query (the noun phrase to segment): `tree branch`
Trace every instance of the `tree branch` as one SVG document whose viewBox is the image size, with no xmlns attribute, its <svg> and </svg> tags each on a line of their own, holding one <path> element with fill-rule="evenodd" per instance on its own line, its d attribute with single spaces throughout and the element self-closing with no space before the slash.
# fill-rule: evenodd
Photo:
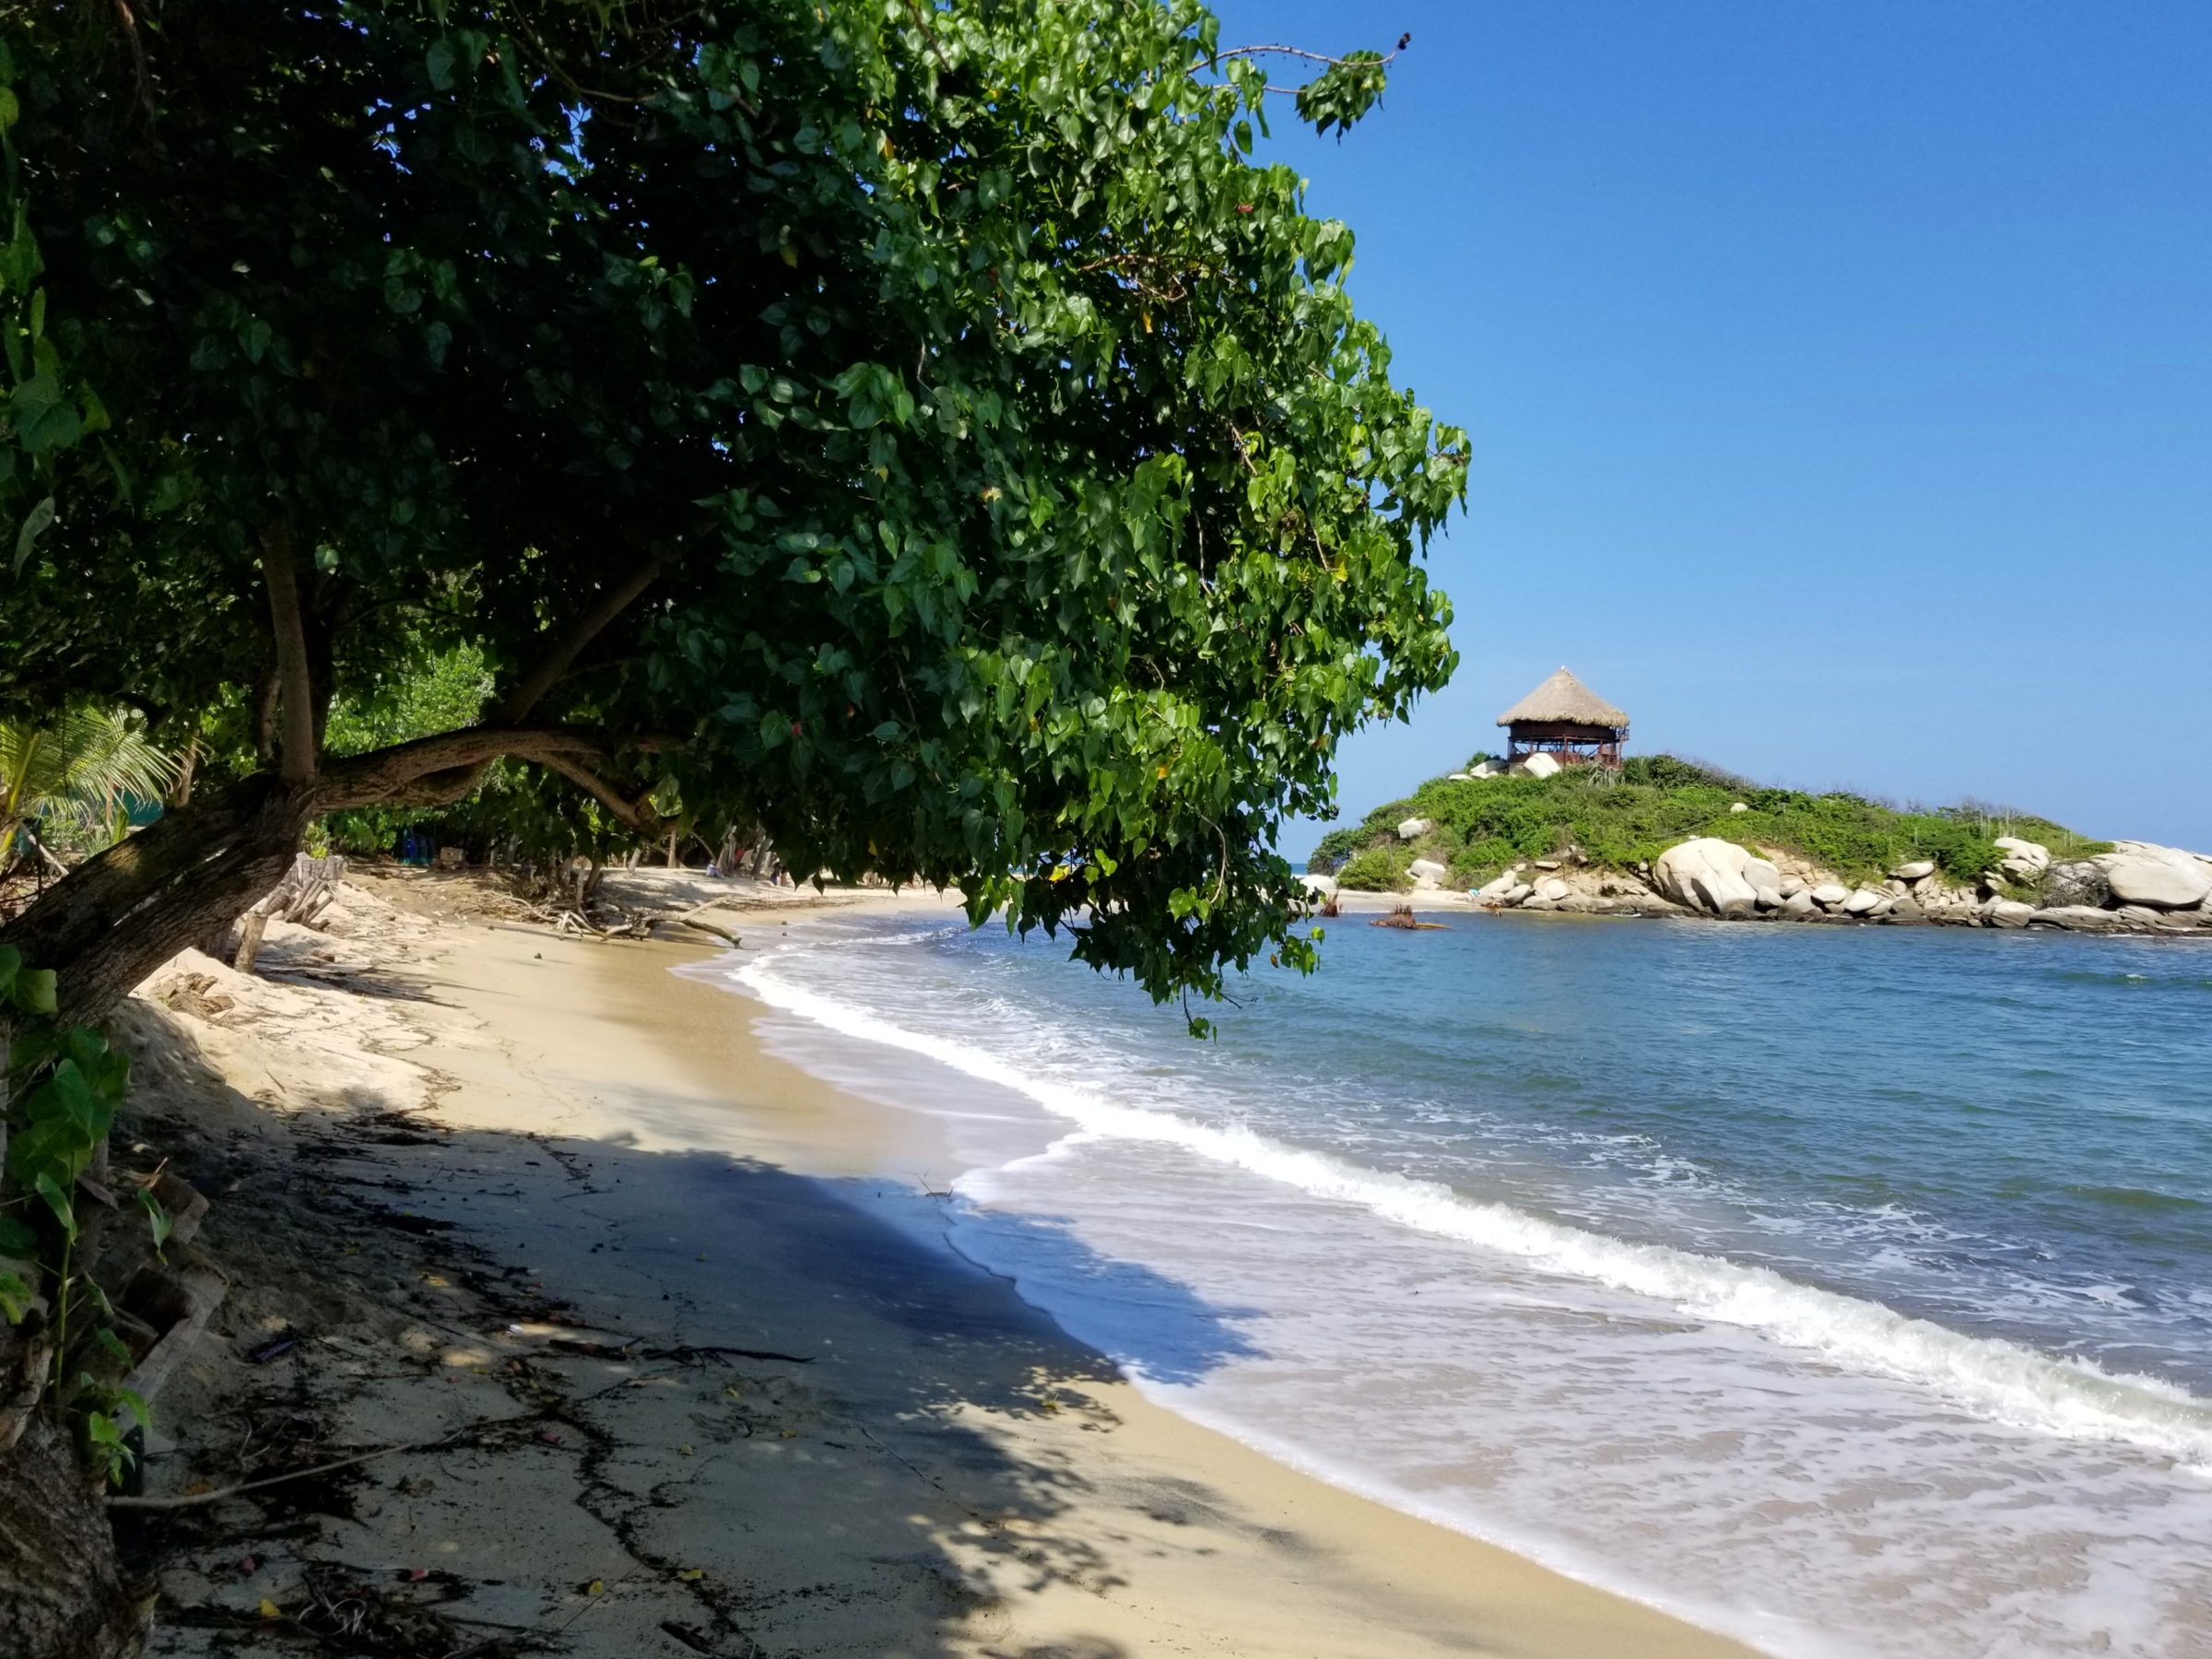
<svg viewBox="0 0 2212 1659">
<path fill-rule="evenodd" d="M 1357 60 L 1349 57 L 1337 57 L 1284 44 L 1258 44 L 1230 49 L 1215 53 L 1208 68 L 1217 68 L 1221 61 L 1241 57 L 1284 56 L 1324 65 L 1324 69 L 1347 66 Z M 1383 69 L 1394 62 L 1409 44 L 1411 36 L 1408 31 L 1401 34 L 1394 48 L 1387 54 L 1378 54 L 1371 66 Z M 1299 86 L 1276 86 L 1271 84 L 1263 88 L 1267 94 L 1295 96 L 1307 89 Z"/>
<path fill-rule="evenodd" d="M 582 765 L 564 756 L 552 755 L 540 762 L 583 790 L 617 818 L 626 827 L 647 836 L 658 831 L 659 817 L 650 811 L 649 795 L 632 803 L 605 780 Z"/>
<path fill-rule="evenodd" d="M 486 765 L 505 755 L 559 769 L 561 764 L 602 759 L 623 747 L 650 752 L 672 746 L 676 739 L 657 734 L 618 735 L 595 729 L 560 726 L 527 727 L 488 725 L 461 729 L 333 761 L 324 770 L 314 798 L 317 812 L 380 805 L 439 806 L 465 794 Z"/>
<path fill-rule="evenodd" d="M 670 560 L 665 551 L 645 562 L 621 582 L 607 590 L 597 603 L 577 618 L 559 638 L 544 657 L 512 687 L 497 709 L 494 718 L 502 724 L 514 724 L 526 717 L 538 701 L 566 673 L 580 653 L 657 579 Z"/>
<path fill-rule="evenodd" d="M 1354 60 L 1348 58 L 1333 56 L 1285 44 L 1255 44 L 1219 51 L 1213 55 L 1216 62 L 1242 57 L 1257 57 L 1268 55 L 1287 56 L 1328 66 L 1342 66 Z M 1410 31 L 1401 35 L 1393 52 L 1380 55 L 1380 65 L 1391 65 L 1410 42 Z"/>
<path fill-rule="evenodd" d="M 289 526 L 277 520 L 263 531 L 261 564 L 268 592 L 279 693 L 281 720 L 278 745 L 279 776 L 288 784 L 312 782 L 317 772 L 316 713 L 308 646 L 300 606 Z"/>
</svg>

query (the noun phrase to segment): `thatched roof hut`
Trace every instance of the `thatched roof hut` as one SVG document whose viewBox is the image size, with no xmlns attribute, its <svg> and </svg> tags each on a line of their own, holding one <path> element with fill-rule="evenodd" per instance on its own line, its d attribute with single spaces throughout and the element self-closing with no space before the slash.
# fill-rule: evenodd
<svg viewBox="0 0 2212 1659">
<path fill-rule="evenodd" d="M 1549 753 L 1560 765 L 1591 764 L 1618 767 L 1630 724 L 1627 712 L 1599 698 L 1563 665 L 1498 718 L 1497 724 L 1509 729 L 1509 759 L 1520 759 L 1535 753 Z"/>
</svg>

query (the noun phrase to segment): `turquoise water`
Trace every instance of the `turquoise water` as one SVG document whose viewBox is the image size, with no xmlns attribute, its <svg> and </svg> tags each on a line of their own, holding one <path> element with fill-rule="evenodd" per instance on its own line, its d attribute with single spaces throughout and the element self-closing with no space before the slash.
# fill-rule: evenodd
<svg viewBox="0 0 2212 1659">
<path fill-rule="evenodd" d="M 1118 1359 L 1167 1403 L 1320 1473 L 1788 1654 L 2212 1654 L 2212 950 L 2180 943 L 1939 930 L 1841 930 L 1455 916 L 1450 932 L 1412 934 L 1333 924 L 1321 976 L 1253 975 L 1207 1045 L 1130 988 L 1066 963 L 1058 946 L 910 919 L 822 924 L 727 971 L 785 1014 L 775 1039 L 805 1063 L 945 1118 L 960 1156 L 951 1239 Z"/>
</svg>

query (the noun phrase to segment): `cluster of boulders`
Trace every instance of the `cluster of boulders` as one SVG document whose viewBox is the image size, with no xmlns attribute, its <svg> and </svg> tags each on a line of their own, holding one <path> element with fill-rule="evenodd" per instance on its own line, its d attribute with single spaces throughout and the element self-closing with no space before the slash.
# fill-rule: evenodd
<svg viewBox="0 0 2212 1659">
<path fill-rule="evenodd" d="M 1551 754 L 1537 750 L 1509 761 L 1484 759 L 1467 771 L 1449 773 L 1447 782 L 1465 782 L 1508 776 L 1528 776 L 1541 779 L 1556 775 L 1563 770 L 1563 763 Z"/>
<path fill-rule="evenodd" d="M 2212 856 L 2129 841 L 2092 858 L 2057 864 L 2043 845 L 2015 838 L 1999 838 L 2000 864 L 1971 885 L 1954 882 L 1930 859 L 1901 863 L 1878 883 L 1850 883 L 1787 854 L 1764 855 L 1717 837 L 1700 837 L 1680 843 L 1631 873 L 1583 868 L 1575 856 L 1520 865 L 1470 893 L 1485 908 L 1599 913 L 1699 914 L 1722 918 L 1946 924 L 2001 927 L 2048 925 L 2084 931 L 2175 932 L 2212 927 Z M 2018 895 L 2033 891 L 2040 903 Z"/>
</svg>

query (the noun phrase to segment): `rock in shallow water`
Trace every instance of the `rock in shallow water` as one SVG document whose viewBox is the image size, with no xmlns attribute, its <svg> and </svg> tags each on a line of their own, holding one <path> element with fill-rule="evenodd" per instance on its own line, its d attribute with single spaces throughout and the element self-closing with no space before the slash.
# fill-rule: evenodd
<svg viewBox="0 0 2212 1659">
<path fill-rule="evenodd" d="M 1749 915 L 1757 911 L 1759 888 L 1748 875 L 1753 865 L 1767 873 L 1769 886 L 1780 886 L 1772 867 L 1735 843 L 1708 836 L 1685 841 L 1664 852 L 1653 866 L 1653 884 L 1670 901 L 1713 915 Z"/>
<path fill-rule="evenodd" d="M 2077 931 L 2109 931 L 2126 924 L 2114 912 L 2092 906 L 2070 905 L 2034 910 L 2030 919 L 2036 924 L 2056 926 Z"/>
</svg>

